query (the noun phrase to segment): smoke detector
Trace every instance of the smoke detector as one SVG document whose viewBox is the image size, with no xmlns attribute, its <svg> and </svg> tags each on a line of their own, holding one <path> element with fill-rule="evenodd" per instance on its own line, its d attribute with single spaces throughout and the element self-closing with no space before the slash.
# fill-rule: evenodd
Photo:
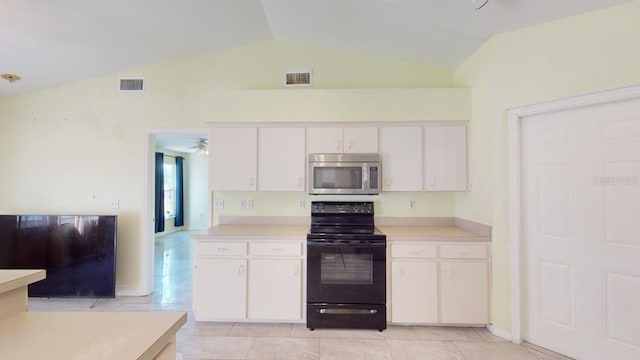
<svg viewBox="0 0 640 360">
<path fill-rule="evenodd" d="M 19 76 L 18 75 L 5 73 L 5 74 L 0 75 L 2 78 L 12 83 L 16 81 L 21 80 L 21 77 Z"/>
</svg>

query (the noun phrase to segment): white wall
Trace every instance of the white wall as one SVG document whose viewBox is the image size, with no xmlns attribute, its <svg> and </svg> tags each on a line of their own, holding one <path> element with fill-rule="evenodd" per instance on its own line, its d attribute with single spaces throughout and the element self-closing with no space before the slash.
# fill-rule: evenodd
<svg viewBox="0 0 640 360">
<path fill-rule="evenodd" d="M 209 172 L 208 162 L 209 160 L 207 155 L 189 154 L 186 161 L 189 166 L 188 174 L 185 174 L 185 197 L 188 199 L 185 210 L 185 224 L 188 230 L 197 230 L 206 229 L 208 225 L 208 219 L 210 212 L 208 207 L 209 205 L 208 184 Z"/>
<path fill-rule="evenodd" d="M 373 88 L 452 87 L 453 71 L 428 65 L 388 59 L 279 41 L 266 41 L 244 47 L 142 67 L 58 87 L 0 99 L 0 155 L 4 158 L 0 179 L 0 213 L 97 213 L 119 215 L 118 239 L 117 286 L 127 286 L 131 293 L 143 288 L 142 257 L 149 241 L 152 218 L 143 218 L 147 183 L 148 151 L 146 141 L 149 129 L 202 129 L 209 122 L 225 122 L 211 114 L 209 101 L 222 90 L 253 89 L 281 89 L 284 71 L 310 69 L 314 71 L 314 88 Z M 145 93 L 126 94 L 117 92 L 118 79 L 122 76 L 145 76 L 147 83 Z M 438 206 L 453 212 L 453 202 L 451 196 Z M 432 204 L 443 200 L 441 196 L 426 197 L 424 201 Z M 120 199 L 120 210 L 110 209 L 112 199 Z M 274 210 L 279 209 L 279 204 L 272 203 Z"/>
</svg>

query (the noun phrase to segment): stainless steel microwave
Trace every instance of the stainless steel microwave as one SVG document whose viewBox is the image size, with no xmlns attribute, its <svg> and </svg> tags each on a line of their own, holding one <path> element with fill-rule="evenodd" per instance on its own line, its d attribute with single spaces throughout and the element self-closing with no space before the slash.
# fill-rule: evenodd
<svg viewBox="0 0 640 360">
<path fill-rule="evenodd" d="M 380 155 L 373 153 L 355 153 L 351 154 L 309 154 L 309 194 L 321 195 L 322 194 L 359 194 L 372 195 L 379 194 L 381 186 L 381 172 Z"/>
</svg>

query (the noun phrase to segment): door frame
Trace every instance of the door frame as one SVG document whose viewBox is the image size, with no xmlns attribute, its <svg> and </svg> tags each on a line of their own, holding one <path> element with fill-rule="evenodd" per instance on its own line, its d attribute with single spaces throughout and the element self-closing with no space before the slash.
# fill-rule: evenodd
<svg viewBox="0 0 640 360">
<path fill-rule="evenodd" d="M 143 167 L 144 171 L 143 182 L 143 210 L 141 224 L 141 229 L 139 278 L 140 290 L 141 295 L 148 295 L 154 293 L 154 269 L 155 235 L 154 231 L 155 197 L 154 191 L 155 183 L 155 176 L 154 172 L 155 164 L 155 136 L 159 134 L 167 134 L 206 133 L 208 138 L 209 128 L 152 128 L 150 129 L 144 129 L 144 163 Z M 211 196 L 209 196 L 208 207 L 210 213 L 211 210 Z M 210 193 L 209 184 L 209 177 L 207 177 L 207 192 Z M 208 226 L 212 225 L 209 217 Z"/>
<path fill-rule="evenodd" d="M 523 305 L 522 268 L 522 260 L 524 255 L 522 251 L 522 183 L 521 130 L 522 121 L 526 116 L 536 115 L 600 104 L 632 99 L 640 97 L 640 85 L 633 85 L 584 94 L 516 107 L 508 108 L 508 125 L 509 207 L 510 270 L 511 280 L 510 288 L 511 302 L 511 318 L 512 322 L 511 336 L 512 342 L 518 344 L 522 343 Z"/>
</svg>

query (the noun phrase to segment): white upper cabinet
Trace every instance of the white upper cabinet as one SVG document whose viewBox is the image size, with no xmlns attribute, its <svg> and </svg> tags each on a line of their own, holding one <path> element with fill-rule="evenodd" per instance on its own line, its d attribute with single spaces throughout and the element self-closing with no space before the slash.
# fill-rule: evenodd
<svg viewBox="0 0 640 360">
<path fill-rule="evenodd" d="M 343 129 L 344 133 L 344 153 L 378 153 L 378 127 L 346 127 Z"/>
<path fill-rule="evenodd" d="M 423 145 L 424 155 L 424 186 L 426 191 L 467 191 L 467 145 L 466 126 L 462 125 L 454 126 L 430 126 L 424 127 Z"/>
<path fill-rule="evenodd" d="M 308 153 L 378 153 L 378 131 L 377 127 L 312 127 L 308 129 Z"/>
<path fill-rule="evenodd" d="M 258 168 L 258 190 L 263 191 L 304 191 L 305 187 L 305 129 L 301 127 L 299 128 L 260 128 L 258 134 L 258 149 L 259 153 Z"/>
<path fill-rule="evenodd" d="M 256 190 L 257 178 L 257 136 L 258 132 L 257 128 L 226 128 L 220 127 L 210 129 L 210 178 L 212 190 L 229 191 L 247 191 Z"/>
<path fill-rule="evenodd" d="M 319 127 L 317 128 L 308 128 L 308 153 L 343 153 L 343 128 L 323 127 Z"/>
<path fill-rule="evenodd" d="M 380 145 L 381 149 L 382 165 L 382 186 L 383 191 L 422 191 L 422 127 L 381 127 Z"/>
</svg>

